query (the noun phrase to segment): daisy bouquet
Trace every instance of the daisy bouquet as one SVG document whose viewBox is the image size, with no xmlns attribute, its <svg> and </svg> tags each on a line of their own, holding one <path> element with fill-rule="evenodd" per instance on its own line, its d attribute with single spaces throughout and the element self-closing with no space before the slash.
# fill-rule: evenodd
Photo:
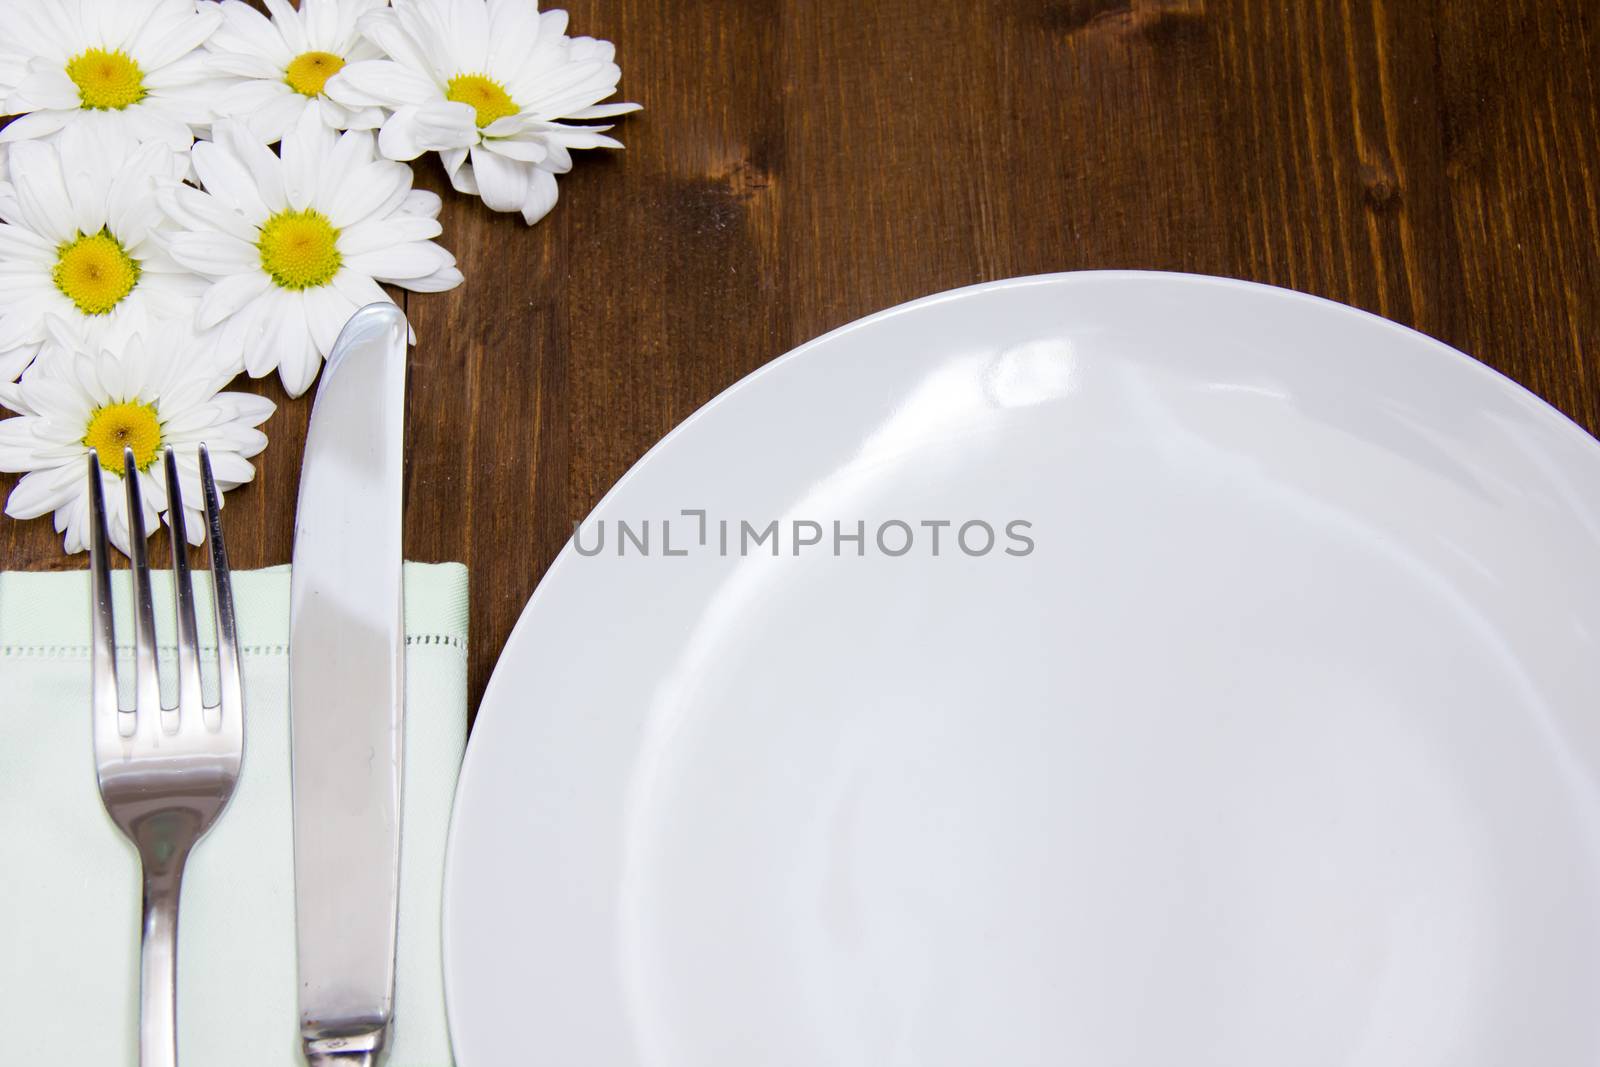
<svg viewBox="0 0 1600 1067">
<path fill-rule="evenodd" d="M 254 394 L 224 391 L 235 375 L 277 375 L 290 398 L 308 391 L 344 322 L 360 305 L 389 299 L 383 283 L 418 292 L 446 291 L 464 281 L 452 255 L 440 245 L 439 197 L 414 187 L 410 161 L 437 152 L 453 188 L 533 224 L 551 210 L 575 149 L 622 147 L 597 122 L 637 109 L 634 103 L 608 103 L 620 75 L 610 42 L 568 35 L 565 12 L 538 10 L 537 0 L 266 0 L 264 12 L 239 0 L 7 0 L 0 10 L 0 144 L 0 404 L 15 414 L 0 420 L 0 471 L 22 473 L 5 506 L 14 519 L 52 515 L 69 553 L 85 549 L 84 456 L 99 453 L 108 502 L 120 501 L 124 448 L 135 453 L 152 529 L 168 497 L 154 472 L 164 447 L 177 451 L 185 499 L 200 500 L 195 450 L 207 443 L 221 489 L 251 481 L 273 403 Z M 128 550 L 127 515 L 112 515 L 113 541 Z"/>
</svg>

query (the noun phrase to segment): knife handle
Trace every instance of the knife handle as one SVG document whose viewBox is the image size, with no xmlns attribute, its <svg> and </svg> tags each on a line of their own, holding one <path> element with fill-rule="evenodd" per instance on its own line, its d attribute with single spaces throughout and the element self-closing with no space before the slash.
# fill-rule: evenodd
<svg viewBox="0 0 1600 1067">
<path fill-rule="evenodd" d="M 305 1054 L 308 1067 L 376 1067 L 379 1050 L 375 1048 L 355 1049 L 344 1051 L 327 1052 L 317 1051 L 307 1048 Z"/>
<path fill-rule="evenodd" d="M 375 1067 L 387 1035 L 387 1026 L 372 1031 L 353 1034 L 346 1033 L 335 1036 L 314 1037 L 307 1035 L 303 1037 L 304 1052 L 308 1067 Z"/>
</svg>

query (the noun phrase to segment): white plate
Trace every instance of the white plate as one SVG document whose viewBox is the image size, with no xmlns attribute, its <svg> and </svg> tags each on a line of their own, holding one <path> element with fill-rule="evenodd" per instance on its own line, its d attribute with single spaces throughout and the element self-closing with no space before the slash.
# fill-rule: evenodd
<svg viewBox="0 0 1600 1067">
<path fill-rule="evenodd" d="M 975 1065 L 1591 1067 L 1600 1060 L 1600 446 L 1531 394 L 1438 342 L 1346 307 L 1263 286 L 1179 275 L 1101 273 L 1022 279 L 946 294 L 868 318 L 806 346 L 733 387 L 671 435 L 621 481 L 584 526 L 652 520 L 651 554 L 580 556 L 570 544 L 542 582 L 505 649 L 479 714 L 457 800 L 446 885 L 445 949 L 451 1029 L 462 1067 L 533 1064 L 674 1067 L 967 1067 Z M 831 543 L 780 556 L 717 554 L 716 520 L 867 522 L 867 556 L 834 558 Z M 977 558 L 943 544 L 885 557 L 871 531 L 891 520 L 989 520 L 1001 544 Z M 1031 522 L 1032 554 L 1004 555 L 1010 520 Z M 707 509 L 712 543 L 700 549 L 682 509 Z M 672 524 L 673 556 L 661 555 L 661 519 Z"/>
</svg>

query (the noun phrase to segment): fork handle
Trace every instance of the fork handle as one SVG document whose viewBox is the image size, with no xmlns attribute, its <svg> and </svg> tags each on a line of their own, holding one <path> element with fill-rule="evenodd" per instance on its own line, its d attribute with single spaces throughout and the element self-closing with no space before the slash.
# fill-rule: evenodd
<svg viewBox="0 0 1600 1067">
<path fill-rule="evenodd" d="M 139 1057 L 139 1067 L 177 1067 L 176 985 L 178 910 L 183 864 L 182 858 L 164 870 L 144 872 L 141 954 Z"/>
</svg>

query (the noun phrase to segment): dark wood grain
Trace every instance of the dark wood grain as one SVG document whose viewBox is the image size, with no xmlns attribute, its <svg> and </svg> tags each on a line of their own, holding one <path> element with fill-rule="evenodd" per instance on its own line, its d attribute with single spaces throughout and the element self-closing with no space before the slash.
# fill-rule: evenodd
<svg viewBox="0 0 1600 1067">
<path fill-rule="evenodd" d="M 1600 8 L 1586 0 L 876 0 L 572 0 L 574 30 L 615 40 L 624 70 L 623 93 L 647 109 L 621 123 L 627 152 L 581 158 L 553 215 L 534 229 L 446 191 L 445 242 L 462 260 L 467 286 L 405 301 L 418 335 L 409 408 L 411 455 L 406 544 L 413 559 L 462 559 L 471 566 L 473 703 L 525 599 L 582 515 L 650 444 L 727 385 L 803 340 L 879 308 L 938 290 L 1013 274 L 1130 266 L 1216 273 L 1293 287 L 1381 313 L 1468 351 L 1534 389 L 1594 433 L 1600 421 Z M 299 454 L 309 402 L 280 406 L 257 482 L 229 497 L 229 536 L 240 567 L 287 561 Z M 0 557 L 7 567 L 72 567 L 47 523 L 0 522 Z M 420 181 L 444 192 L 436 164 L 420 165 Z"/>
</svg>

